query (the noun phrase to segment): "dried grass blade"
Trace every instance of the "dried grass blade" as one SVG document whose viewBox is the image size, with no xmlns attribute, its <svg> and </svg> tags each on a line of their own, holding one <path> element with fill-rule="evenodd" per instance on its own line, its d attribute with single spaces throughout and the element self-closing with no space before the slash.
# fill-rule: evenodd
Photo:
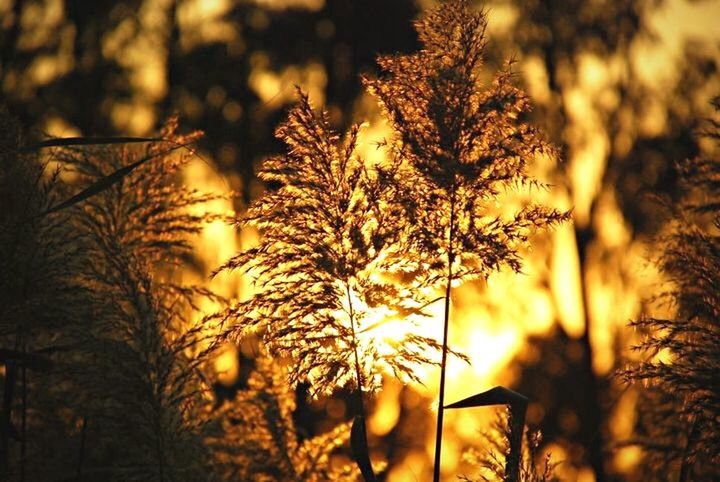
<svg viewBox="0 0 720 482">
<path fill-rule="evenodd" d="M 518 482 L 521 454 L 522 436 L 524 428 L 528 402 L 528 398 L 519 393 L 502 386 L 497 386 L 487 391 L 477 394 L 455 403 L 445 406 L 446 409 L 453 409 L 497 405 L 508 405 L 510 410 L 510 427 L 509 440 L 510 450 L 506 457 L 505 477 L 504 482 Z"/>
<path fill-rule="evenodd" d="M 21 152 L 33 152 L 44 148 L 57 147 L 87 146 L 100 145 L 126 144 L 133 143 L 160 142 L 164 140 L 161 138 L 137 137 L 130 137 L 125 136 L 121 137 L 77 137 L 55 138 L 47 139 L 38 143 L 18 149 Z"/>
<path fill-rule="evenodd" d="M 351 430 L 350 444 L 353 456 L 364 478 L 365 482 L 374 482 L 377 480 L 373 471 L 369 455 L 364 417 L 359 415 L 354 418 Z"/>
<path fill-rule="evenodd" d="M 144 157 L 136 161 L 129 165 L 119 169 L 95 182 L 87 188 L 63 202 L 41 213 L 39 216 L 44 216 L 72 206 L 81 202 L 109 188 L 120 181 L 134 170 L 151 159 L 163 156 L 175 150 L 186 146 L 182 144 L 164 151 L 152 154 Z"/>
</svg>

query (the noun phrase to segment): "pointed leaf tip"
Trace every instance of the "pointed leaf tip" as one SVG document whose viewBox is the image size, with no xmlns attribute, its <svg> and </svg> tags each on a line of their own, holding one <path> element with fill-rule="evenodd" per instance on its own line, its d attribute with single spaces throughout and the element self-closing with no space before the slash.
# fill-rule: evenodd
<svg viewBox="0 0 720 482">
<path fill-rule="evenodd" d="M 161 138 L 143 137 L 126 137 L 78 137 L 50 138 L 32 145 L 20 148 L 20 152 L 30 152 L 40 150 L 44 148 L 57 147 L 90 146 L 97 145 L 129 144 L 134 143 L 159 142 L 165 140 Z"/>
<path fill-rule="evenodd" d="M 496 386 L 494 388 L 459 401 L 445 406 L 446 409 L 453 409 L 474 407 L 496 405 L 510 405 L 514 406 L 520 404 L 528 404 L 528 398 L 524 395 L 502 386 Z"/>
<path fill-rule="evenodd" d="M 75 205 L 89 198 L 106 190 L 122 180 L 133 171 L 140 166 L 153 159 L 170 153 L 178 149 L 187 146 L 180 144 L 161 152 L 150 154 L 99 179 L 88 187 L 77 194 L 62 202 L 46 210 L 39 214 L 40 217 L 62 210 Z"/>
<path fill-rule="evenodd" d="M 351 430 L 350 444 L 353 456 L 364 478 L 365 482 L 376 482 L 376 477 L 373 471 L 370 459 L 364 417 L 359 415 L 354 418 Z"/>
</svg>

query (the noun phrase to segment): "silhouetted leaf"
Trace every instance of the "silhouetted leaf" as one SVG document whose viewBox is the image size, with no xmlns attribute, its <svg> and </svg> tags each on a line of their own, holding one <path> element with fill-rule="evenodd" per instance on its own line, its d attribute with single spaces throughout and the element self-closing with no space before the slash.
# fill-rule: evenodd
<svg viewBox="0 0 720 482">
<path fill-rule="evenodd" d="M 372 469 L 367 442 L 367 437 L 364 417 L 358 415 L 354 418 L 351 432 L 350 443 L 353 456 L 366 482 L 373 482 L 377 479 Z"/>
<path fill-rule="evenodd" d="M 506 457 L 505 482 L 517 482 L 519 478 L 519 470 L 521 458 L 522 442 L 522 437 L 528 402 L 528 398 L 519 393 L 502 386 L 497 386 L 489 390 L 472 396 L 444 407 L 448 409 L 455 409 L 497 405 L 507 405 L 510 409 L 510 418 L 509 423 L 510 427 L 509 440 L 510 450 Z"/>
<path fill-rule="evenodd" d="M 178 145 L 167 150 L 146 156 L 138 160 L 127 166 L 123 167 L 100 179 L 79 193 L 73 196 L 67 200 L 41 213 L 40 216 L 44 216 L 51 213 L 70 207 L 104 191 L 118 182 L 137 168 L 148 161 L 154 158 L 165 155 L 179 148 L 184 147 L 184 145 Z"/>
<path fill-rule="evenodd" d="M 457 402 L 445 406 L 446 409 L 450 409 L 467 408 L 485 406 L 499 405 L 518 406 L 527 405 L 529 399 L 521 394 L 505 387 L 501 386 L 497 386 L 489 390 L 472 396 Z"/>
<path fill-rule="evenodd" d="M 87 146 L 98 145 L 128 144 L 133 143 L 160 142 L 164 140 L 160 138 L 134 137 L 67 137 L 65 138 L 52 138 L 19 149 L 20 152 L 33 152 L 44 148 L 57 147 Z"/>
</svg>

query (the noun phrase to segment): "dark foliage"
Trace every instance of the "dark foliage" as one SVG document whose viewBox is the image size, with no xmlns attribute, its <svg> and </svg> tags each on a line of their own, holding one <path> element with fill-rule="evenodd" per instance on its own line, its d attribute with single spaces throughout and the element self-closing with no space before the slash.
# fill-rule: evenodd
<svg viewBox="0 0 720 482">
<path fill-rule="evenodd" d="M 357 469 L 349 462 L 332 464 L 331 454 L 347 442 L 350 434 L 350 425 L 345 423 L 326 433 L 299 442 L 292 415 L 295 409 L 295 396 L 287 382 L 285 373 L 276 362 L 264 356 L 256 358 L 256 367 L 249 377 L 247 389 L 238 391 L 236 399 L 223 405 L 216 415 L 218 433 L 211 432 L 208 441 L 224 480 L 293 481 L 313 482 L 340 481 L 350 482 L 359 479 Z"/>
<path fill-rule="evenodd" d="M 460 476 L 458 479 L 464 482 L 494 482 L 507 480 L 505 472 L 505 457 L 509 450 L 509 422 L 510 416 L 508 411 L 499 412 L 491 427 L 481 433 L 479 446 L 468 449 L 462 456 L 479 474 L 475 476 Z M 542 437 L 541 432 L 528 429 L 524 431 L 523 449 L 520 464 L 518 482 L 557 482 L 558 480 L 554 475 L 554 469 L 557 463 L 551 461 L 550 453 L 546 455 L 541 462 L 537 459 L 540 455 L 539 448 Z"/>
<path fill-rule="evenodd" d="M 633 322 L 633 326 L 646 335 L 639 348 L 645 355 L 644 361 L 623 372 L 627 379 L 640 382 L 646 387 L 640 407 L 642 445 L 648 455 L 648 466 L 653 469 L 654 477 L 663 480 L 710 480 L 720 477 L 720 378 L 720 328 L 717 323 L 720 312 L 720 234 L 720 160 L 717 149 L 720 138 L 720 122 L 712 118 L 707 136 L 714 144 L 714 149 L 708 155 L 678 163 L 677 168 L 686 189 L 684 198 L 674 207 L 675 221 L 670 232 L 660 238 L 663 250 L 658 263 L 672 285 L 661 296 L 676 312 L 673 318 L 649 317 Z M 716 112 L 720 112 L 720 99 L 715 99 Z"/>
<path fill-rule="evenodd" d="M 204 407 L 208 403 L 207 384 L 199 370 L 215 347 L 217 331 L 198 315 L 196 307 L 200 297 L 213 295 L 203 289 L 177 283 L 172 275 L 191 253 L 190 237 L 199 232 L 204 224 L 219 217 L 202 206 L 220 196 L 192 191 L 176 182 L 174 175 L 191 158 L 187 153 L 171 156 L 172 144 L 185 144 L 198 135 L 180 136 L 175 133 L 177 122 L 171 121 L 163 133 L 164 142 L 152 144 L 146 149 L 100 147 L 95 149 L 65 150 L 58 154 L 59 160 L 77 176 L 79 184 L 92 183 L 133 162 L 135 156 L 155 159 L 140 166 L 121 181 L 75 207 L 75 222 L 87 241 L 85 249 L 91 260 L 79 277 L 84 287 L 91 295 L 93 322 L 79 328 L 74 334 L 80 345 L 77 350 L 83 364 L 67 368 L 69 377 L 80 386 L 75 396 L 76 409 L 96 427 L 100 445 L 88 448 L 89 472 L 100 470 L 92 465 L 97 449 L 114 453 L 111 465 L 101 469 L 110 477 L 122 480 L 197 480 L 207 469 L 208 455 L 203 444 L 201 426 L 207 418 Z"/>
</svg>

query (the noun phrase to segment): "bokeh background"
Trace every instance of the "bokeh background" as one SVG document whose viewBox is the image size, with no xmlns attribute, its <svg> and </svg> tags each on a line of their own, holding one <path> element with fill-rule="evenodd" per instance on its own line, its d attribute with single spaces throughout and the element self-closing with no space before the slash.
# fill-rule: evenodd
<svg viewBox="0 0 720 482">
<path fill-rule="evenodd" d="M 640 478 L 642 453 L 634 442 L 638 395 L 611 375 L 631 358 L 635 334 L 625 325 L 653 307 L 649 300 L 663 285 L 652 262 L 654 241 L 667 221 L 657 197 L 675 198 L 679 193 L 672 162 L 694 156 L 707 147 L 696 135 L 704 118 L 710 115 L 709 99 L 720 93 L 720 0 L 491 0 L 476 5 L 489 11 L 487 68 L 490 73 L 510 57 L 516 58 L 517 83 L 526 88 L 534 103 L 533 120 L 562 151 L 561 165 L 537 165 L 537 176 L 555 186 L 542 196 L 547 203 L 574 211 L 574 222 L 535 240 L 522 276 L 502 272 L 485 281 L 463 285 L 454 293 L 450 343 L 471 356 L 471 366 L 453 361 L 449 367 L 447 400 L 454 401 L 502 383 L 531 397 L 528 423 L 543 430 L 543 451 L 551 451 L 564 481 L 631 480 Z M 436 2 L 427 0 L 0 0 L 0 97 L 36 137 L 79 135 L 151 135 L 170 114 L 178 113 L 184 130 L 203 129 L 198 158 L 185 173 L 187 182 L 198 188 L 238 192 L 233 208 L 240 213 L 264 188 L 253 175 L 263 157 L 282 150 L 272 131 L 295 99 L 295 84 L 307 91 L 316 107 L 324 106 L 338 129 L 366 120 L 361 146 L 366 157 L 383 155 L 373 144 L 388 134 L 374 101 L 362 90 L 360 74 L 376 75 L 375 55 L 418 49 L 411 21 Z M 434 435 L 433 405 L 439 373 L 425 370 L 425 386 L 403 386 L 391 380 L 372 403 L 369 425 L 373 456 L 388 461 L 390 482 L 428 480 Z M 463 450 L 478 443 L 494 412 L 489 408 L 447 414 L 442 469 L 447 475 L 473 472 L 462 460 Z M 252 244 L 257 234 L 214 223 L 197 241 L 198 254 L 182 276 L 200 281 L 237 250 Z M 307 404 L 300 386 L 296 419 L 302 437 L 321 432 L 350 417 L 344 394 Z M 220 381 L 216 388 L 221 397 L 244 385 L 255 349 L 251 341 L 240 347 L 228 346 L 216 362 Z M 243 298 L 253 287 L 236 275 L 218 277 L 210 286 L 226 295 Z M 427 326 L 428 333 L 440 335 L 441 322 Z"/>
</svg>

